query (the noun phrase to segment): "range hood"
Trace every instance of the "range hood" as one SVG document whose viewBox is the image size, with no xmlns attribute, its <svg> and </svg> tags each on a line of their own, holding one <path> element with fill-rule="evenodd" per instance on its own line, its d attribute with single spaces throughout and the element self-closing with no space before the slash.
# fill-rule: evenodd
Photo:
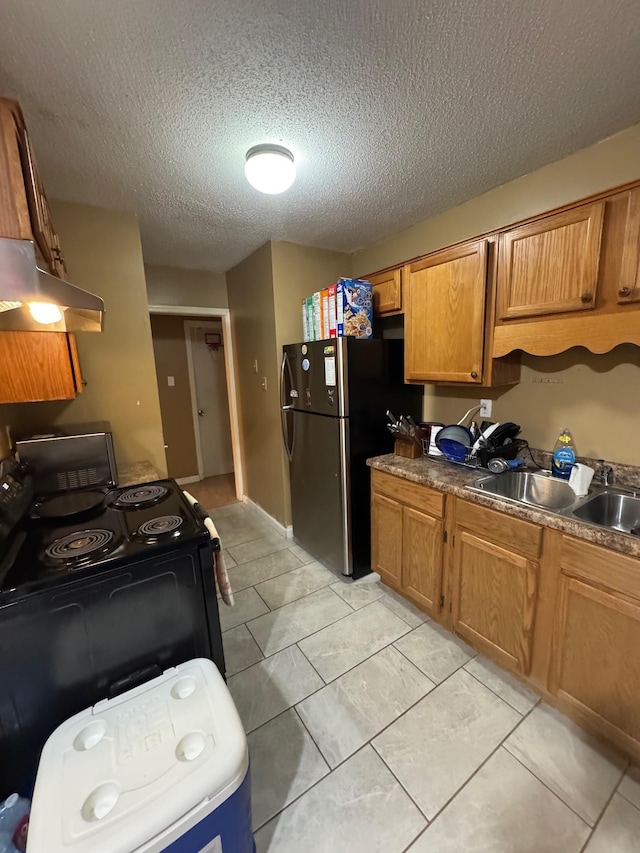
<svg viewBox="0 0 640 853">
<path fill-rule="evenodd" d="M 0 238 L 0 330 L 57 331 L 102 331 L 104 304 L 102 299 L 38 268 L 34 243 L 30 241 Z"/>
</svg>

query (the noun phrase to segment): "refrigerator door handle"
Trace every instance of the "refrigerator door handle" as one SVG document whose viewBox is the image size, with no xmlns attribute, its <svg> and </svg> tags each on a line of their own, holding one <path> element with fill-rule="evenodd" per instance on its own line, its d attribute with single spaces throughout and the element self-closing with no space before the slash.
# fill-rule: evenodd
<svg viewBox="0 0 640 853">
<path fill-rule="evenodd" d="M 281 424 L 283 441 L 288 458 L 290 462 L 292 461 L 295 442 L 295 421 L 294 419 L 291 442 L 289 438 L 287 424 L 287 413 L 295 408 L 293 404 L 285 404 L 286 397 L 285 386 L 285 373 L 287 374 L 291 387 L 293 378 L 291 369 L 286 352 L 283 352 L 283 356 L 281 365 L 280 384 L 281 420 Z"/>
</svg>

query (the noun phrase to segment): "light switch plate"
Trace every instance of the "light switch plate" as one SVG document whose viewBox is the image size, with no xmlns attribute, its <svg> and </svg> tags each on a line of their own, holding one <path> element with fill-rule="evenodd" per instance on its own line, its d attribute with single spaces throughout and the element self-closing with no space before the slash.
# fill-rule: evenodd
<svg viewBox="0 0 640 853">
<path fill-rule="evenodd" d="M 480 410 L 479 415 L 484 418 L 490 418 L 492 414 L 492 407 L 493 401 L 489 399 L 481 399 L 481 406 Z"/>
<path fill-rule="evenodd" d="M 259 371 L 258 361 L 256 358 L 253 363 L 253 372 L 257 374 Z"/>
<path fill-rule="evenodd" d="M 262 379 L 261 386 L 264 391 L 267 391 L 267 378 L 265 375 Z"/>
<path fill-rule="evenodd" d="M 175 385 L 175 380 L 174 376 L 169 375 L 167 378 L 169 388 L 170 387 L 174 387 Z"/>
</svg>

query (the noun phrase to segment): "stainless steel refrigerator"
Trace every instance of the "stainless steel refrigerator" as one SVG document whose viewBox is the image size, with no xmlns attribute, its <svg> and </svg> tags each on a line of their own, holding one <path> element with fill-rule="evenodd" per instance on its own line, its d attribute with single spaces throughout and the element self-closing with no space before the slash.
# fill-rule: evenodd
<svg viewBox="0 0 640 853">
<path fill-rule="evenodd" d="M 314 558 L 340 573 L 356 578 L 370 572 L 370 472 L 365 461 L 372 456 L 393 452 L 393 439 L 386 427 L 386 409 L 421 420 L 423 388 L 404 384 L 403 356 L 404 340 L 366 339 L 344 338 L 287 345 L 283 347 L 280 390 L 283 439 L 289 460 L 293 531 L 294 539 Z"/>
</svg>

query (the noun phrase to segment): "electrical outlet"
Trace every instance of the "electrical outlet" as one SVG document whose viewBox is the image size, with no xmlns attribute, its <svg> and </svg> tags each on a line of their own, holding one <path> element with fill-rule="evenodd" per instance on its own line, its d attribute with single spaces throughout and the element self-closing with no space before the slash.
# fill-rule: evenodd
<svg viewBox="0 0 640 853">
<path fill-rule="evenodd" d="M 481 407 L 479 413 L 480 416 L 484 418 L 490 418 L 492 414 L 492 407 L 493 401 L 490 399 L 481 399 Z"/>
<path fill-rule="evenodd" d="M 262 379 L 261 386 L 262 388 L 266 393 L 267 389 L 267 378 L 265 375 Z"/>
<path fill-rule="evenodd" d="M 259 371 L 258 361 L 256 358 L 253 363 L 253 371 L 256 375 Z"/>
</svg>

